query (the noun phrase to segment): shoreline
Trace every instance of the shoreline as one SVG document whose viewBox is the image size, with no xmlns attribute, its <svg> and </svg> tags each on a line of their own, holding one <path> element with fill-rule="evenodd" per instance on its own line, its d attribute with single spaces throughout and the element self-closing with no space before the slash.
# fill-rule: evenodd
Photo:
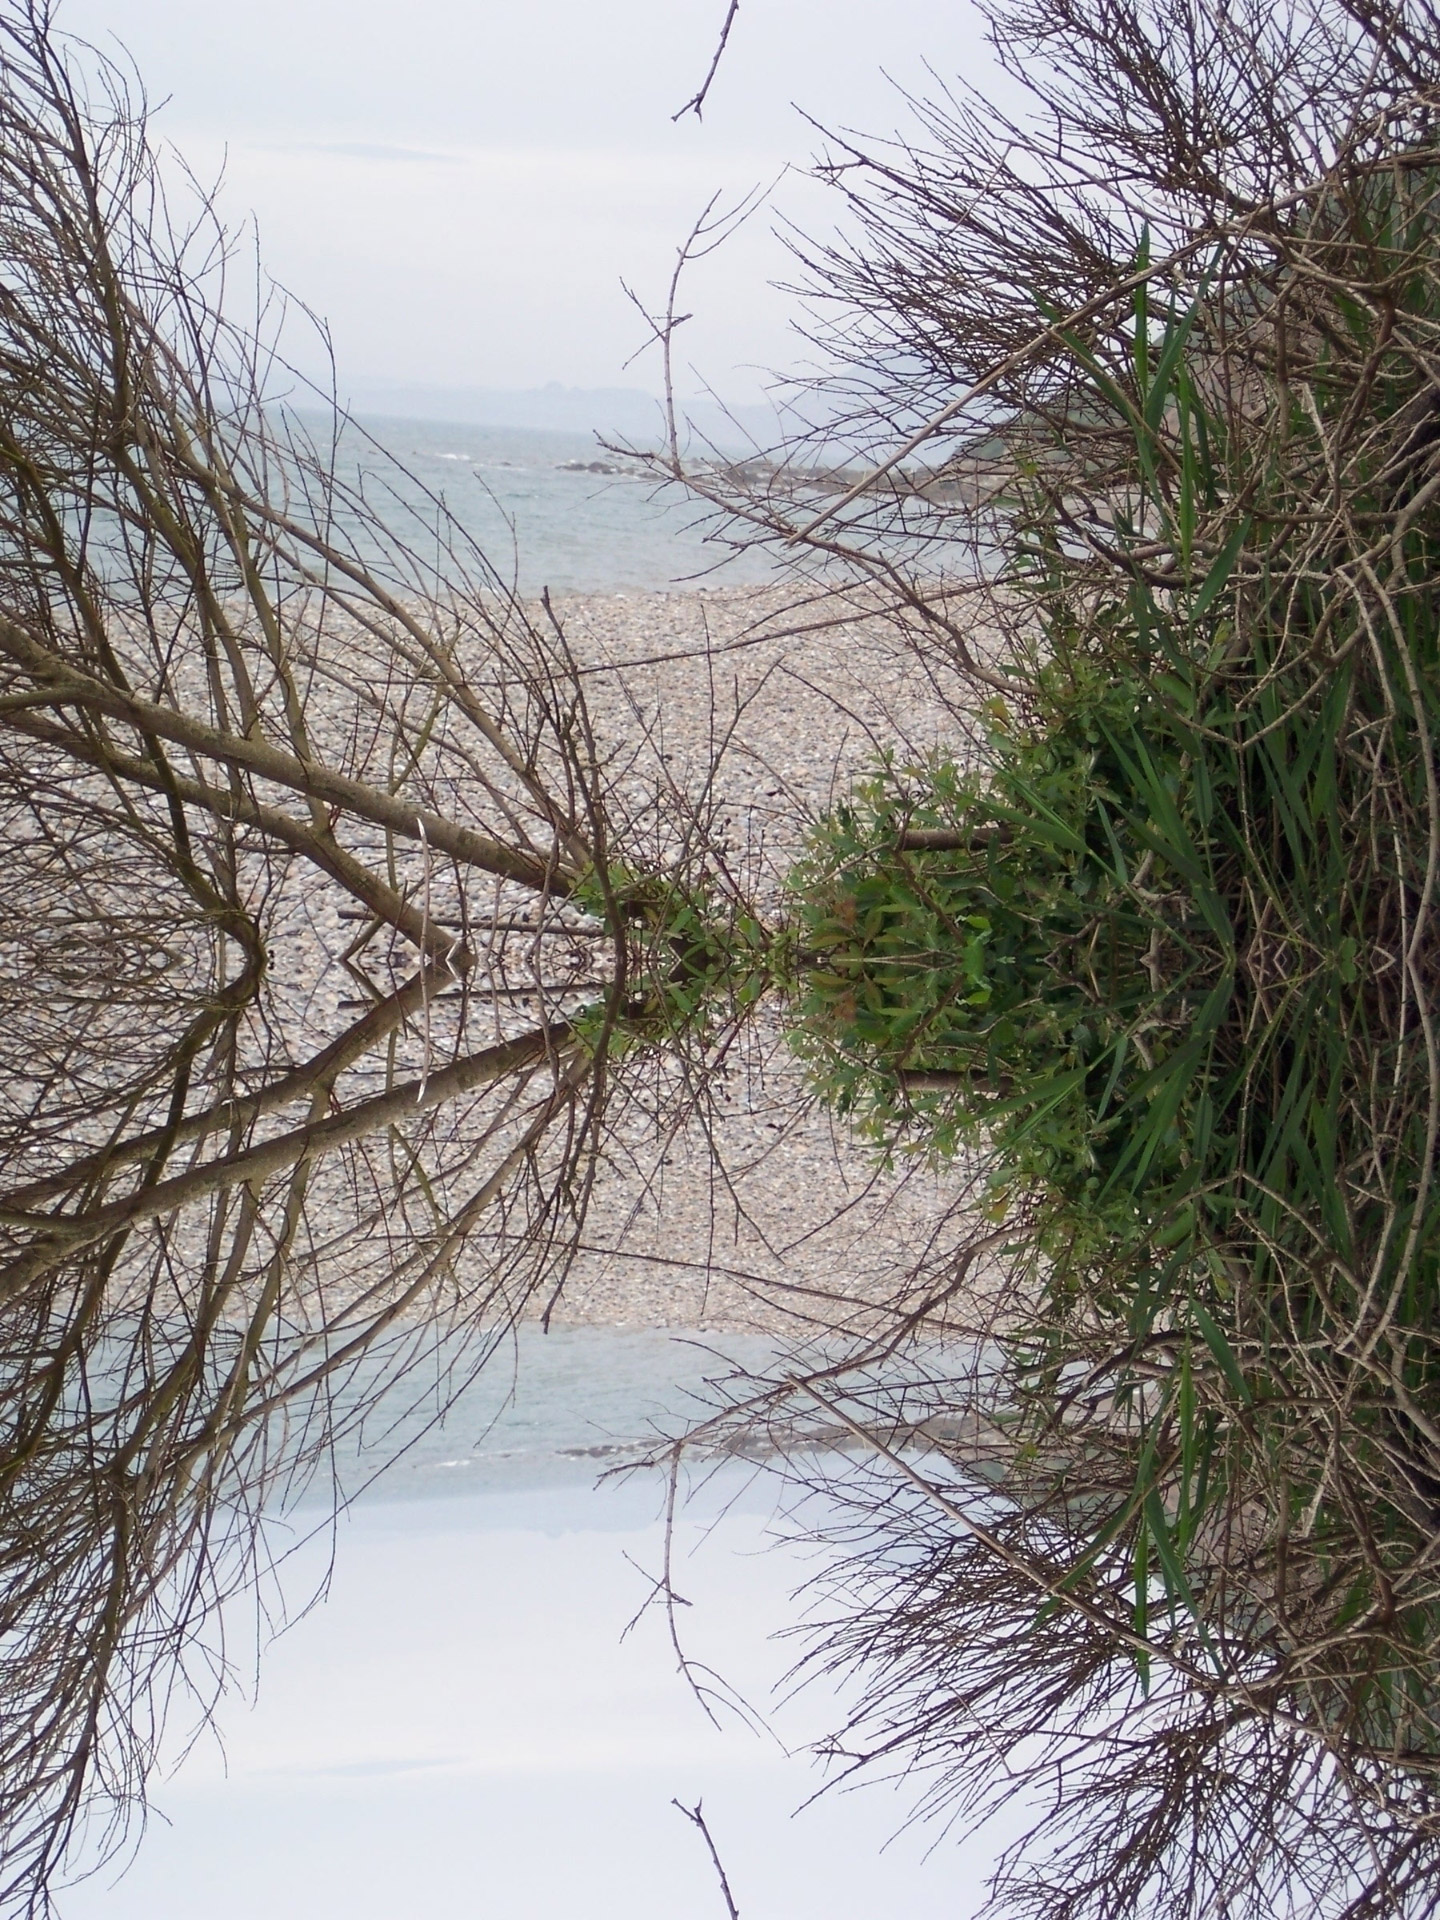
<svg viewBox="0 0 1440 1920">
<path fill-rule="evenodd" d="M 678 1128 L 627 1129 L 597 1182 L 584 1243 L 555 1309 L 555 1322 L 735 1333 L 858 1329 L 908 1290 L 905 1276 L 927 1249 L 937 1255 L 963 1178 L 910 1171 L 887 1175 L 810 1098 L 772 1009 L 760 1009 L 711 1109 Z M 579 662 L 597 731 L 628 759 L 621 789 L 638 806 L 657 780 L 708 798 L 716 831 L 749 862 L 743 878 L 767 909 L 779 903 L 785 870 L 802 848 L 806 821 L 831 806 L 885 744 L 915 754 L 940 744 L 964 751 L 963 723 L 890 623 L 814 588 L 748 586 L 695 590 L 562 595 L 551 603 Z"/>
</svg>

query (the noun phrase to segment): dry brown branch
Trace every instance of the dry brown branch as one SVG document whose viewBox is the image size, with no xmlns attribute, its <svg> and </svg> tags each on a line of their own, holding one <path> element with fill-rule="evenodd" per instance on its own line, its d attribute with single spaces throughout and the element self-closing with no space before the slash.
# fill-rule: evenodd
<svg viewBox="0 0 1440 1920">
<path fill-rule="evenodd" d="M 706 1845 L 717 1877 L 729 1920 L 739 1920 L 739 1911 L 735 1905 L 727 1877 L 717 1848 L 703 1815 L 703 1804 L 698 1802 L 693 1808 L 686 1807 L 676 1798 L 672 1803 L 699 1831 Z"/>
<path fill-rule="evenodd" d="M 597 736 L 560 622 L 533 618 L 437 503 L 415 509 L 414 541 L 340 462 L 337 443 L 286 408 L 272 312 L 248 330 L 223 317 L 231 242 L 203 201 L 176 220 L 161 188 L 140 98 L 116 67 L 55 35 L 47 5 L 0 7 L 0 1262 L 0 1907 L 41 1912 L 76 1835 L 118 1842 L 139 1806 L 162 1713 L 218 1600 L 253 1575 L 264 1501 L 299 1486 L 364 1407 L 343 1389 L 362 1362 L 371 1399 L 423 1356 L 443 1372 L 558 1295 L 582 1232 L 613 1105 L 646 1090 L 646 1045 L 669 1046 L 666 979 L 687 962 L 665 935 L 665 915 L 712 852 L 676 794 L 657 827 Z M 201 1661 L 194 1678 L 202 1711 L 224 1677 Z"/>
<path fill-rule="evenodd" d="M 734 21 L 739 9 L 739 0 L 730 0 L 709 67 L 696 94 L 671 116 L 674 121 L 678 121 L 692 111 L 698 120 L 702 118 L 704 105 L 724 55 Z"/>
</svg>

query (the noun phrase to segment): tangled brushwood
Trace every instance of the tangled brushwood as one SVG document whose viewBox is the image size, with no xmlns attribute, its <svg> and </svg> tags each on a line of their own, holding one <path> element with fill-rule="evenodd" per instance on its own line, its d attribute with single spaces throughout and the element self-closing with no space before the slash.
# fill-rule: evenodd
<svg viewBox="0 0 1440 1920">
<path fill-rule="evenodd" d="M 229 245 L 207 210 L 174 230 L 136 101 L 112 66 L 62 47 L 39 0 L 0 7 L 0 879 L 5 1074 L 0 1093 L 0 1905 L 39 1909 L 69 1848 L 134 1810 L 165 1698 L 209 1614 L 264 1550 L 259 1510 L 424 1357 L 432 1382 L 478 1366 L 518 1313 L 554 1295 L 578 1240 L 619 1101 L 704 1100 L 723 1033 L 778 991 L 818 1092 L 890 1153 L 954 1170 L 960 1251 L 908 1283 L 885 1340 L 792 1364 L 706 1424 L 710 1441 L 768 1444 L 843 1549 L 822 1578 L 816 1662 L 866 1676 L 837 1756 L 909 1771 L 936 1815 L 1028 1817 L 993 1882 L 997 1910 L 1047 1920 L 1428 1916 L 1440 1898 L 1440 1389 L 1436 890 L 1440 867 L 1440 14 L 1420 1 L 1019 0 L 990 14 L 995 48 L 1035 110 L 1014 120 L 973 94 L 920 105 L 912 143 L 834 143 L 821 169 L 848 200 L 854 245 L 800 251 L 829 373 L 790 402 L 813 426 L 769 458 L 691 469 L 674 440 L 653 468 L 715 506 L 732 541 L 768 544 L 899 626 L 955 708 L 957 749 L 908 767 L 892 756 L 814 835 L 779 926 L 743 898 L 701 809 L 640 803 L 596 737 L 562 630 L 525 607 L 414 486 L 383 499 L 275 399 L 287 376 L 257 328 L 220 319 Z"/>
<path fill-rule="evenodd" d="M 411 1400 L 437 1414 L 522 1314 L 554 1302 L 584 1220 L 608 1112 L 688 1096 L 674 1036 L 695 946 L 679 940 L 692 882 L 716 906 L 704 814 L 611 793 L 629 769 L 596 740 L 560 623 L 526 608 L 419 483 L 390 487 L 379 456 L 345 464 L 332 414 L 313 432 L 283 402 L 296 383 L 271 347 L 284 312 L 236 327 L 222 317 L 235 251 L 206 203 L 173 223 L 136 90 L 115 66 L 57 34 L 43 0 L 0 7 L 0 1475 L 0 1908 L 36 1912 L 77 1845 L 93 1866 L 136 1816 L 166 1708 L 190 1683 L 204 1712 L 225 1680 L 223 1641 L 201 1630 L 266 1555 L 261 1508 L 325 1469 L 339 1428 L 386 1406 L 375 1445 Z"/>
<path fill-rule="evenodd" d="M 971 1256 L 936 1300 L 971 1317 L 973 1361 L 923 1343 L 757 1387 L 731 1421 L 786 1423 L 817 1400 L 875 1454 L 871 1470 L 810 1468 L 848 1515 L 827 1530 L 851 1546 L 815 1661 L 869 1672 L 869 1696 L 836 1751 L 920 1774 L 930 1809 L 967 1817 L 1028 1805 L 1032 1832 L 1003 1858 L 993 1891 L 999 1912 L 1062 1917 L 1429 1914 L 1440 1896 L 1440 1089 L 1436 894 L 1440 849 L 1440 14 L 1424 3 L 1034 0 L 990 9 L 993 44 L 1034 111 L 1013 120 L 971 93 L 917 108 L 921 137 L 881 147 L 837 139 L 822 170 L 848 199 L 858 242 L 804 254 L 823 341 L 843 371 L 791 397 L 814 431 L 727 481 L 657 461 L 734 518 L 737 539 L 772 543 L 888 606 L 937 673 L 988 716 L 988 764 L 892 762 L 818 830 L 795 882 L 792 1017 L 821 1092 L 894 1154 L 914 1151 L 982 1173 Z"/>
</svg>

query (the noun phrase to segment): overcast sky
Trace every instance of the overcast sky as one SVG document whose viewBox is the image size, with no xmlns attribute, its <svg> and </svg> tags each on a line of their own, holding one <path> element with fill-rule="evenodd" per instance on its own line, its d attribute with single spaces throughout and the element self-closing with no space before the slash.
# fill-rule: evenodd
<svg viewBox="0 0 1440 1920">
<path fill-rule="evenodd" d="M 806 162 L 818 140 L 795 106 L 826 123 L 888 132 L 905 116 L 895 85 L 934 91 L 924 67 L 984 80 L 991 60 L 966 0 L 744 0 L 702 124 L 670 117 L 704 77 L 726 0 L 253 0 L 227 7 L 188 0 L 62 0 L 59 23 L 101 44 L 124 43 L 158 103 L 157 130 L 207 179 L 225 169 L 224 205 L 231 220 L 256 215 L 267 268 L 330 321 L 344 379 L 492 386 L 658 384 L 647 361 L 622 369 L 645 335 L 618 282 L 658 299 L 678 240 L 715 190 L 735 194 Z M 753 398 L 765 367 L 793 364 L 789 302 L 766 283 L 786 269 L 784 254 L 762 219 L 693 278 L 686 358 L 729 400 Z M 777 188 L 775 206 L 815 232 L 830 219 L 826 197 L 793 172 Z"/>
<path fill-rule="evenodd" d="M 670 1804 L 704 1802 L 745 1920 L 971 1920 L 997 1839 L 941 1844 L 938 1825 L 897 1834 L 918 1794 L 877 1783 L 865 1792 L 831 1794 L 797 1814 L 822 1781 L 804 1746 L 843 1719 L 843 1703 L 825 1682 L 781 1702 L 771 1692 L 800 1649 L 766 1637 L 796 1614 L 788 1595 L 816 1564 L 800 1554 L 768 1551 L 762 1515 L 745 1501 L 711 1532 L 716 1513 L 747 1477 L 733 1472 L 680 1520 L 675 1550 L 686 1601 L 684 1642 L 692 1659 L 721 1674 L 773 1722 L 773 1737 L 761 1737 L 728 1712 L 713 1726 L 681 1677 L 658 1609 L 625 1635 L 664 1553 L 657 1486 L 359 1505 L 342 1525 L 329 1596 L 267 1653 L 255 1710 L 233 1697 L 219 1718 L 224 1740 L 202 1738 L 176 1777 L 155 1780 L 153 1818 L 132 1870 L 116 1884 L 112 1869 L 60 1898 L 61 1920 L 579 1920 L 718 1920 L 724 1908 L 701 1842 Z M 328 1533 L 286 1565 L 287 1587 L 298 1602 L 326 1575 Z M 234 1606 L 230 1656 L 245 1644 L 244 1605 Z"/>
</svg>

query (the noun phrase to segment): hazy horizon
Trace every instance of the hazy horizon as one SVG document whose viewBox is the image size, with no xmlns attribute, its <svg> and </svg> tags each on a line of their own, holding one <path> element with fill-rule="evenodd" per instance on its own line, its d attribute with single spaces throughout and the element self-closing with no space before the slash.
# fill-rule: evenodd
<svg viewBox="0 0 1440 1920">
<path fill-rule="evenodd" d="M 622 434 L 639 442 L 652 440 L 665 421 L 660 394 L 639 385 L 582 386 L 553 379 L 529 386 L 487 386 L 381 379 L 336 379 L 339 403 L 354 416 L 437 422 L 457 426 L 496 427 L 535 432 Z M 774 441 L 779 418 L 774 408 L 765 402 L 731 405 L 711 394 L 678 396 L 678 408 L 697 434 L 735 449 L 748 444 L 767 446 Z"/>
<path fill-rule="evenodd" d="M 652 309 L 662 304 L 677 246 L 713 195 L 728 205 L 753 187 L 775 186 L 771 202 L 687 281 L 676 371 L 679 388 L 744 407 L 762 401 L 767 374 L 793 371 L 807 361 L 797 299 L 770 284 L 794 272 L 781 223 L 824 235 L 834 227 L 832 198 L 802 174 L 821 138 L 806 118 L 885 136 L 908 118 L 900 89 L 933 94 L 941 81 L 996 72 L 970 0 L 897 0 L 880 15 L 863 0 L 754 0 L 740 11 L 702 121 L 671 118 L 704 77 L 725 12 L 724 0 L 618 0 L 602 13 L 575 0 L 535 0 L 523 10 L 426 0 L 254 0 L 243 10 L 180 8 L 171 0 L 60 0 L 59 27 L 131 56 L 154 109 L 153 131 L 207 184 L 222 179 L 217 204 L 237 229 L 254 217 L 262 268 L 328 324 L 342 391 L 378 382 L 525 392 L 557 383 L 592 390 L 663 384 L 644 321 L 624 288 Z M 292 357 L 310 373 L 326 358 L 302 341 Z"/>
</svg>

